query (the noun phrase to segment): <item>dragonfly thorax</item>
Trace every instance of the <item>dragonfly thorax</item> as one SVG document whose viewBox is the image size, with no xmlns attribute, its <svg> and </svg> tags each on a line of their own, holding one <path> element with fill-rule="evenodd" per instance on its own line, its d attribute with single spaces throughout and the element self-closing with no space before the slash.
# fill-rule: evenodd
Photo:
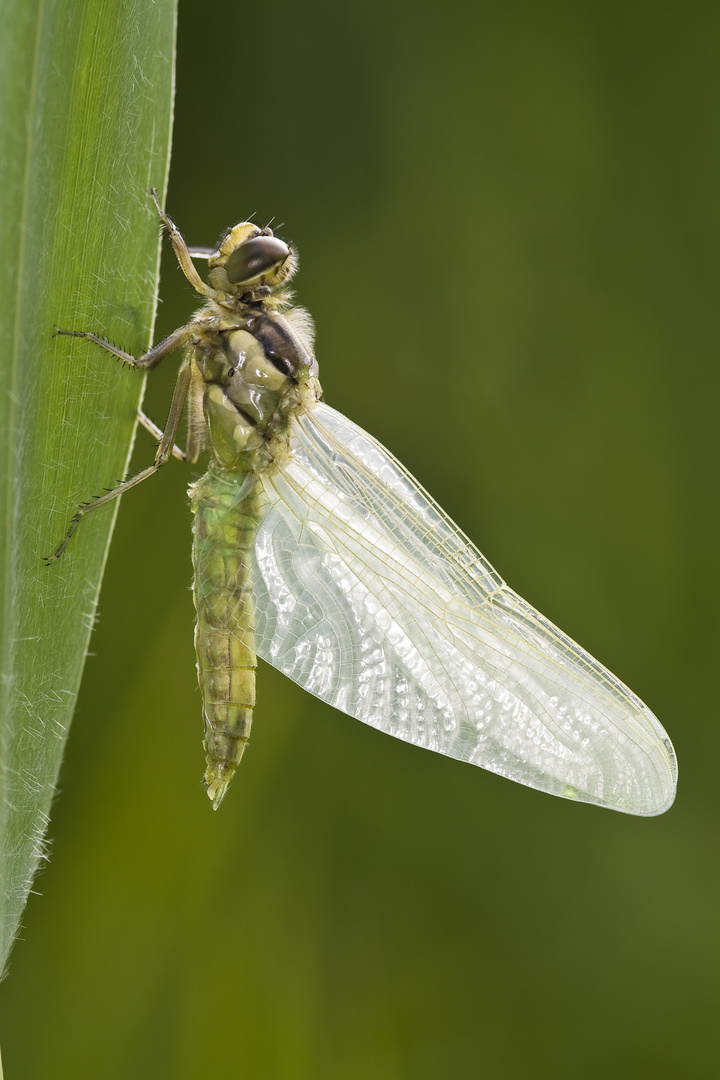
<svg viewBox="0 0 720 1080">
<path fill-rule="evenodd" d="M 258 304 L 246 310 L 242 326 L 230 326 L 212 335 L 212 341 L 196 344 L 195 362 L 204 381 L 203 406 L 208 434 L 208 447 L 217 464 L 224 469 L 261 472 L 273 455 L 269 444 L 272 439 L 281 438 L 287 429 L 289 418 L 301 405 L 302 393 L 315 362 L 311 353 L 283 316 L 263 311 Z"/>
</svg>

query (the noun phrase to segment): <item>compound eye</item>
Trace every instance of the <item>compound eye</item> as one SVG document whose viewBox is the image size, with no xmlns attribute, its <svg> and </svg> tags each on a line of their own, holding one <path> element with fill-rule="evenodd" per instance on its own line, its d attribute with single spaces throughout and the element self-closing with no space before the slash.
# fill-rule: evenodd
<svg viewBox="0 0 720 1080">
<path fill-rule="evenodd" d="M 261 235 L 247 240 L 236 248 L 228 258 L 225 264 L 225 270 L 228 280 L 235 285 L 256 279 L 284 262 L 290 254 L 290 248 L 282 241 L 272 236 Z"/>
</svg>

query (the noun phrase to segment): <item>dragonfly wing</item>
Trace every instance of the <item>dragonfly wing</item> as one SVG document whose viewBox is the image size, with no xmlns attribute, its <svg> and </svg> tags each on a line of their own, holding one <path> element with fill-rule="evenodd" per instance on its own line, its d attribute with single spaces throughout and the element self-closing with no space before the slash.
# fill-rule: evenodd
<svg viewBox="0 0 720 1080">
<path fill-rule="evenodd" d="M 543 791 L 640 815 L 661 814 L 675 799 L 676 767 L 672 744 L 653 714 L 626 686 L 514 592 L 402 466 L 376 440 L 330 407 L 320 404 L 294 421 L 289 457 L 282 467 L 262 480 L 266 504 L 254 549 L 257 654 L 315 695 L 344 712 L 398 738 L 474 764 Z"/>
</svg>

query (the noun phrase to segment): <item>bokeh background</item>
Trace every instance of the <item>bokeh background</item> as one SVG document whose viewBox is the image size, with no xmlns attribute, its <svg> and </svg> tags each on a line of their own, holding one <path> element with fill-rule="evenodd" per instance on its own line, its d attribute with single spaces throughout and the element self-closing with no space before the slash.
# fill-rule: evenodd
<svg viewBox="0 0 720 1080">
<path fill-rule="evenodd" d="M 195 673 L 187 484 L 193 472 L 177 462 L 123 501 L 51 829 L 52 858 L 38 880 L 0 997 L 5 1074 L 12 1079 L 190 1080 L 214 1074 L 252 1080 L 419 1080 L 556 1076 L 704 1078 L 719 1070 L 720 910 L 718 756 L 718 332 L 720 8 L 633 0 L 482 0 L 209 4 L 181 0 L 175 143 L 168 206 L 191 244 L 212 244 L 225 227 L 254 213 L 301 250 L 298 297 L 315 316 L 325 398 L 387 444 L 474 539 L 511 584 L 632 686 L 659 715 L 677 746 L 681 779 L 676 807 L 659 819 L 638 819 L 558 800 L 388 738 L 328 708 L 263 665 L 253 741 L 222 810 L 214 815 L 203 792 L 200 705 Z M 170 258 L 165 259 L 157 338 L 184 321 L 196 302 Z M 145 407 L 162 424 L 176 368 L 172 361 L 150 379 Z M 152 441 L 139 432 L 135 463 L 151 460 Z"/>
</svg>

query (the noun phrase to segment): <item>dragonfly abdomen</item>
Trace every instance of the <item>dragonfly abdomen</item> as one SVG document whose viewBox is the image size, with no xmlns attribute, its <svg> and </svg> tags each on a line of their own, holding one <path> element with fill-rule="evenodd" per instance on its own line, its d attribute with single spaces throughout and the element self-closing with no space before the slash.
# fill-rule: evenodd
<svg viewBox="0 0 720 1080">
<path fill-rule="evenodd" d="M 207 770 L 205 776 L 209 796 L 217 808 L 238 765 L 249 738 L 255 701 L 255 673 L 256 663 L 250 554 L 257 528 L 258 508 L 257 497 L 252 493 L 235 504 L 243 475 L 211 470 L 189 489 L 194 519 L 193 559 L 195 572 L 194 591 L 197 619 L 195 639 L 199 680 L 203 703 Z"/>
</svg>

